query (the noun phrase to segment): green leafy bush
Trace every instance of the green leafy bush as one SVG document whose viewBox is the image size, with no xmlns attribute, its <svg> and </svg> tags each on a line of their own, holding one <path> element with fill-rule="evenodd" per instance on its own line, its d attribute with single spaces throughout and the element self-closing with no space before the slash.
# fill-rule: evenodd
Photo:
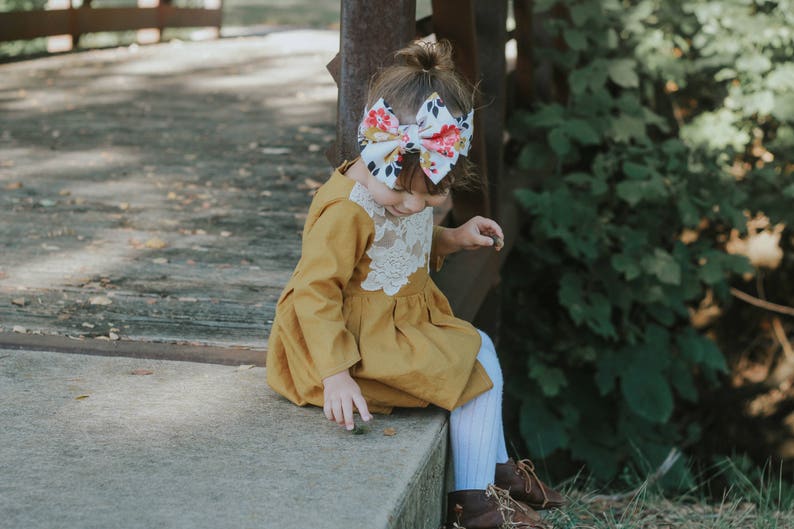
<svg viewBox="0 0 794 529">
<path fill-rule="evenodd" d="M 791 220 L 792 166 L 784 164 L 794 150 L 794 101 L 794 63 L 786 62 L 794 47 L 794 3 L 739 0 L 720 2 L 688 1 L 538 1 L 533 5 L 549 34 L 562 38 L 563 46 L 536 47 L 537 58 L 565 74 L 564 100 L 543 102 L 513 118 L 512 137 L 521 146 L 516 165 L 527 172 L 527 187 L 515 193 L 529 221 L 506 270 L 506 317 L 503 333 L 509 394 L 515 399 L 521 435 L 533 457 L 563 454 L 602 479 L 612 479 L 627 468 L 642 472 L 658 464 L 674 446 L 685 447 L 699 438 L 700 426 L 688 418 L 705 385 L 718 383 L 728 367 L 718 345 L 691 325 L 690 313 L 709 292 L 722 302 L 729 300 L 729 281 L 755 271 L 746 257 L 725 252 L 731 230 L 745 233 L 748 213 L 765 212 L 774 221 Z M 681 463 L 667 479 L 688 487 L 691 478 Z M 565 16 L 550 15 L 554 7 L 564 6 Z"/>
</svg>

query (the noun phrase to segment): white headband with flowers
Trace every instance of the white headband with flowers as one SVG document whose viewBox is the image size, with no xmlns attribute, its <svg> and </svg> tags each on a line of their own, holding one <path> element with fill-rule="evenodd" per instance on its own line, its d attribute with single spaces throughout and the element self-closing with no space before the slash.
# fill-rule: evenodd
<svg viewBox="0 0 794 529">
<path fill-rule="evenodd" d="M 361 157 L 371 174 L 390 188 L 394 188 L 398 176 L 402 168 L 402 154 L 414 152 L 420 153 L 420 165 L 423 171 L 434 184 L 438 184 L 448 173 L 456 163 L 459 156 L 468 154 L 473 130 L 473 110 L 463 116 L 456 118 L 449 112 L 439 95 L 434 92 L 425 100 L 416 116 L 416 124 L 401 125 L 389 105 L 381 98 L 366 113 L 359 127 L 358 138 L 361 149 Z"/>
</svg>

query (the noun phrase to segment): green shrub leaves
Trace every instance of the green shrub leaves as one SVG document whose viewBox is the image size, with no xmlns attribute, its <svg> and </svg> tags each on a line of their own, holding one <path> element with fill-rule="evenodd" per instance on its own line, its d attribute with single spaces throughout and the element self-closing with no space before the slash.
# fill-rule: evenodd
<svg viewBox="0 0 794 529">
<path fill-rule="evenodd" d="M 794 151 L 794 66 L 789 57 L 794 44 L 794 15 L 780 2 L 715 1 L 685 0 L 677 2 L 564 0 L 557 2 L 534 1 L 534 9 L 542 23 L 564 43 L 563 48 L 537 48 L 537 59 L 566 74 L 565 100 L 545 102 L 512 117 L 512 137 L 521 146 L 516 163 L 529 174 L 546 173 L 515 193 L 528 222 L 507 267 L 505 343 L 507 347 L 508 393 L 517 400 L 521 436 L 532 455 L 564 454 L 575 462 L 584 462 L 596 478 L 611 479 L 628 465 L 640 470 L 659 463 L 672 447 L 692 441 L 700 426 L 686 423 L 680 410 L 696 404 L 703 384 L 718 382 L 728 368 L 717 343 L 690 324 L 690 312 L 709 293 L 725 301 L 730 279 L 755 271 L 745 257 L 726 253 L 725 244 L 731 229 L 743 234 L 748 214 L 762 211 L 773 219 L 794 219 L 789 204 L 794 192 L 789 161 Z M 551 15 L 552 6 L 564 6 L 566 15 Z"/>
</svg>

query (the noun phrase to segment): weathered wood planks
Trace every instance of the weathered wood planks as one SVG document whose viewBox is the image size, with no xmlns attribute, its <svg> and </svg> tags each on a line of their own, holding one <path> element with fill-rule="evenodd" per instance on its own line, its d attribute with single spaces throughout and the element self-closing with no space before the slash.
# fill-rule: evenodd
<svg viewBox="0 0 794 529">
<path fill-rule="evenodd" d="M 18 329 L 21 342 L 51 342 L 60 336 L 62 348 L 73 349 L 80 337 L 87 351 L 97 344 L 122 351 L 126 342 L 188 344 L 229 348 L 230 358 L 250 360 L 238 347 L 261 352 L 265 347 L 276 300 L 300 254 L 300 233 L 313 189 L 331 173 L 321 149 L 333 139 L 335 87 L 323 67 L 339 45 L 334 32 L 289 32 L 256 38 L 88 52 L 0 66 L 0 89 L 6 96 L 0 104 L 0 332 L 6 344 Z"/>
</svg>

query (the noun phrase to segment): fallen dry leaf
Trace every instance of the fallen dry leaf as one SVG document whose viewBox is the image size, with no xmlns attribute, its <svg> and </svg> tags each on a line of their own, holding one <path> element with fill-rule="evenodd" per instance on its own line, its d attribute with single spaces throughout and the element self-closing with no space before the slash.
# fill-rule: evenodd
<svg viewBox="0 0 794 529">
<path fill-rule="evenodd" d="M 264 154 L 273 155 L 277 155 L 288 154 L 292 151 L 288 148 L 268 147 L 263 148 L 261 151 Z"/>
<path fill-rule="evenodd" d="M 23 297 L 19 297 L 21 298 L 16 298 L 12 299 L 12 304 L 18 306 L 23 307 L 27 305 L 27 299 Z"/>
<path fill-rule="evenodd" d="M 114 302 L 111 299 L 105 296 L 94 296 L 89 299 L 89 303 L 92 305 L 99 305 L 103 306 L 110 305 Z"/>
<path fill-rule="evenodd" d="M 323 185 L 322 183 L 318 181 L 311 178 L 305 178 L 304 180 L 304 184 L 310 189 L 317 189 Z"/>
<path fill-rule="evenodd" d="M 386 436 L 392 436 L 396 435 L 396 429 L 392 427 L 388 427 L 383 430 L 383 434 Z"/>
<path fill-rule="evenodd" d="M 5 185 L 5 189 L 8 190 L 15 190 L 20 189 L 24 186 L 21 182 L 9 182 L 9 183 Z"/>
<path fill-rule="evenodd" d="M 108 336 L 108 338 L 112 341 L 116 341 L 120 339 L 119 335 L 114 332 L 110 332 Z"/>
<path fill-rule="evenodd" d="M 221 231 L 220 234 L 223 237 L 230 237 L 232 234 L 232 232 L 226 231 Z"/>
<path fill-rule="evenodd" d="M 168 246 L 168 243 L 159 238 L 155 237 L 146 241 L 145 247 L 151 249 L 162 249 Z"/>
<path fill-rule="evenodd" d="M 251 369 L 255 367 L 256 366 L 247 364 L 245 365 L 240 365 L 238 368 L 239 372 L 240 371 Z"/>
<path fill-rule="evenodd" d="M 18 333 L 25 334 L 27 333 L 27 329 L 24 327 L 19 325 L 15 325 L 12 330 L 13 332 Z"/>
<path fill-rule="evenodd" d="M 6 272 L 2 271 L 0 271 L 0 280 L 2 279 L 6 279 L 8 276 Z"/>
<path fill-rule="evenodd" d="M 88 398 L 89 398 L 90 395 L 80 395 L 75 397 L 75 400 L 82 400 Z"/>
<path fill-rule="evenodd" d="M 152 370 L 144 369 L 136 369 L 132 371 L 131 372 L 132 375 L 142 375 L 140 376 L 148 375 L 152 375 L 154 372 Z"/>
</svg>

